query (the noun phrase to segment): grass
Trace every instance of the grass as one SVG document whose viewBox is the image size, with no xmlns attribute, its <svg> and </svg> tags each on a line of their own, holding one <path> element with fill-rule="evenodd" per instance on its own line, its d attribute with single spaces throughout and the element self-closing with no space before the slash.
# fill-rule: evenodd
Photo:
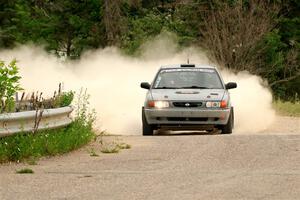
<svg viewBox="0 0 300 200">
<path fill-rule="evenodd" d="M 41 131 L 34 134 L 29 133 L 25 134 L 19 134 L 11 136 L 0 138 L 0 163 L 11 161 L 23 161 L 34 160 L 33 165 L 36 159 L 42 156 L 49 156 L 61 154 L 77 149 L 91 141 L 95 136 L 92 130 L 91 126 L 79 120 L 76 120 L 65 128 Z"/>
<path fill-rule="evenodd" d="M 94 151 L 96 150 L 92 149 L 90 151 L 90 156 L 93 157 L 98 157 L 99 155 Z"/>
<path fill-rule="evenodd" d="M 119 150 L 125 149 L 129 149 L 132 147 L 128 144 L 124 143 L 120 143 L 112 142 L 113 143 L 105 144 L 102 143 L 101 150 L 102 153 L 118 153 L 121 151 Z"/>
<path fill-rule="evenodd" d="M 294 102 L 296 103 L 289 102 L 285 102 L 278 100 L 273 103 L 273 106 L 277 112 L 278 113 L 281 115 L 289 116 L 300 117 L 300 101 Z"/>
<path fill-rule="evenodd" d="M 32 174 L 35 172 L 33 170 L 28 168 L 24 168 L 24 169 L 17 170 L 16 173 L 21 174 Z"/>
<path fill-rule="evenodd" d="M 30 158 L 26 159 L 27 164 L 32 165 L 37 165 L 37 158 L 33 157 L 28 157 Z"/>
<path fill-rule="evenodd" d="M 131 147 L 131 145 L 125 143 L 124 143 L 117 144 L 118 148 L 121 149 L 130 149 Z"/>
<path fill-rule="evenodd" d="M 120 147 L 119 149 L 117 145 L 111 146 L 110 144 L 109 146 L 103 147 L 102 146 L 101 152 L 104 153 L 108 153 L 106 154 L 113 153 L 118 153 L 120 151 Z"/>
</svg>

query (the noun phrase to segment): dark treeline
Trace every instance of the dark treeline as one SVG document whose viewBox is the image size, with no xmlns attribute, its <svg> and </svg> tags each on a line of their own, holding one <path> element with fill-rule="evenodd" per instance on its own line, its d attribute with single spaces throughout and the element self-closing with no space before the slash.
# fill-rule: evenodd
<svg viewBox="0 0 300 200">
<path fill-rule="evenodd" d="M 148 39 L 165 31 L 177 34 L 180 47 L 195 45 L 199 46 L 206 50 L 209 56 L 220 64 L 236 72 L 246 70 L 261 76 L 267 80 L 274 93 L 275 97 L 287 100 L 299 100 L 300 88 L 300 0 L 294 0 L 179 0 L 0 0 L 0 48 L 11 48 L 18 44 L 32 43 L 42 45 L 50 52 L 62 56 L 67 56 L 73 59 L 79 58 L 84 50 L 100 48 L 112 45 L 117 46 L 128 54 L 138 54 L 139 46 Z"/>
</svg>

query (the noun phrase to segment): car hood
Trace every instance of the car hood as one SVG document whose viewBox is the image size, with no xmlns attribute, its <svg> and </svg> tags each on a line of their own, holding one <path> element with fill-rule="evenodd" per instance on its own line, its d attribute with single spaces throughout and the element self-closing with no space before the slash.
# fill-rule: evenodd
<svg viewBox="0 0 300 200">
<path fill-rule="evenodd" d="M 153 89 L 152 88 L 151 93 L 153 100 L 159 100 L 184 101 L 188 100 L 189 101 L 206 101 L 213 100 L 211 101 L 222 100 L 223 97 L 225 92 L 225 90 L 223 89 Z"/>
</svg>

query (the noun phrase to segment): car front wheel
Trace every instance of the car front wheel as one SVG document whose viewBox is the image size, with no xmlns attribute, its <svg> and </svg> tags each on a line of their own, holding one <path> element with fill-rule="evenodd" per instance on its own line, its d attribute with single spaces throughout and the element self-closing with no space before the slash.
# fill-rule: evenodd
<svg viewBox="0 0 300 200">
<path fill-rule="evenodd" d="M 232 106 L 229 118 L 227 124 L 222 126 L 221 127 L 222 134 L 231 134 L 233 129 L 234 123 L 234 113 L 233 108 Z"/>
<path fill-rule="evenodd" d="M 153 131 L 154 131 L 153 125 L 148 124 L 147 120 L 146 119 L 144 108 L 142 108 L 142 122 L 143 132 L 143 136 L 149 136 L 153 135 Z"/>
</svg>

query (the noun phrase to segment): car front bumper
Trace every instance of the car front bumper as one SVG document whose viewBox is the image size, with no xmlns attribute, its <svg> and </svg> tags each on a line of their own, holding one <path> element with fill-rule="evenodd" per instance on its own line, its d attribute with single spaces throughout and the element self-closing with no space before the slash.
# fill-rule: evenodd
<svg viewBox="0 0 300 200">
<path fill-rule="evenodd" d="M 227 124 L 230 114 L 230 108 L 224 109 L 213 109 L 179 108 L 167 108 L 163 109 L 145 108 L 145 114 L 148 124 L 165 125 L 223 125 Z"/>
</svg>

